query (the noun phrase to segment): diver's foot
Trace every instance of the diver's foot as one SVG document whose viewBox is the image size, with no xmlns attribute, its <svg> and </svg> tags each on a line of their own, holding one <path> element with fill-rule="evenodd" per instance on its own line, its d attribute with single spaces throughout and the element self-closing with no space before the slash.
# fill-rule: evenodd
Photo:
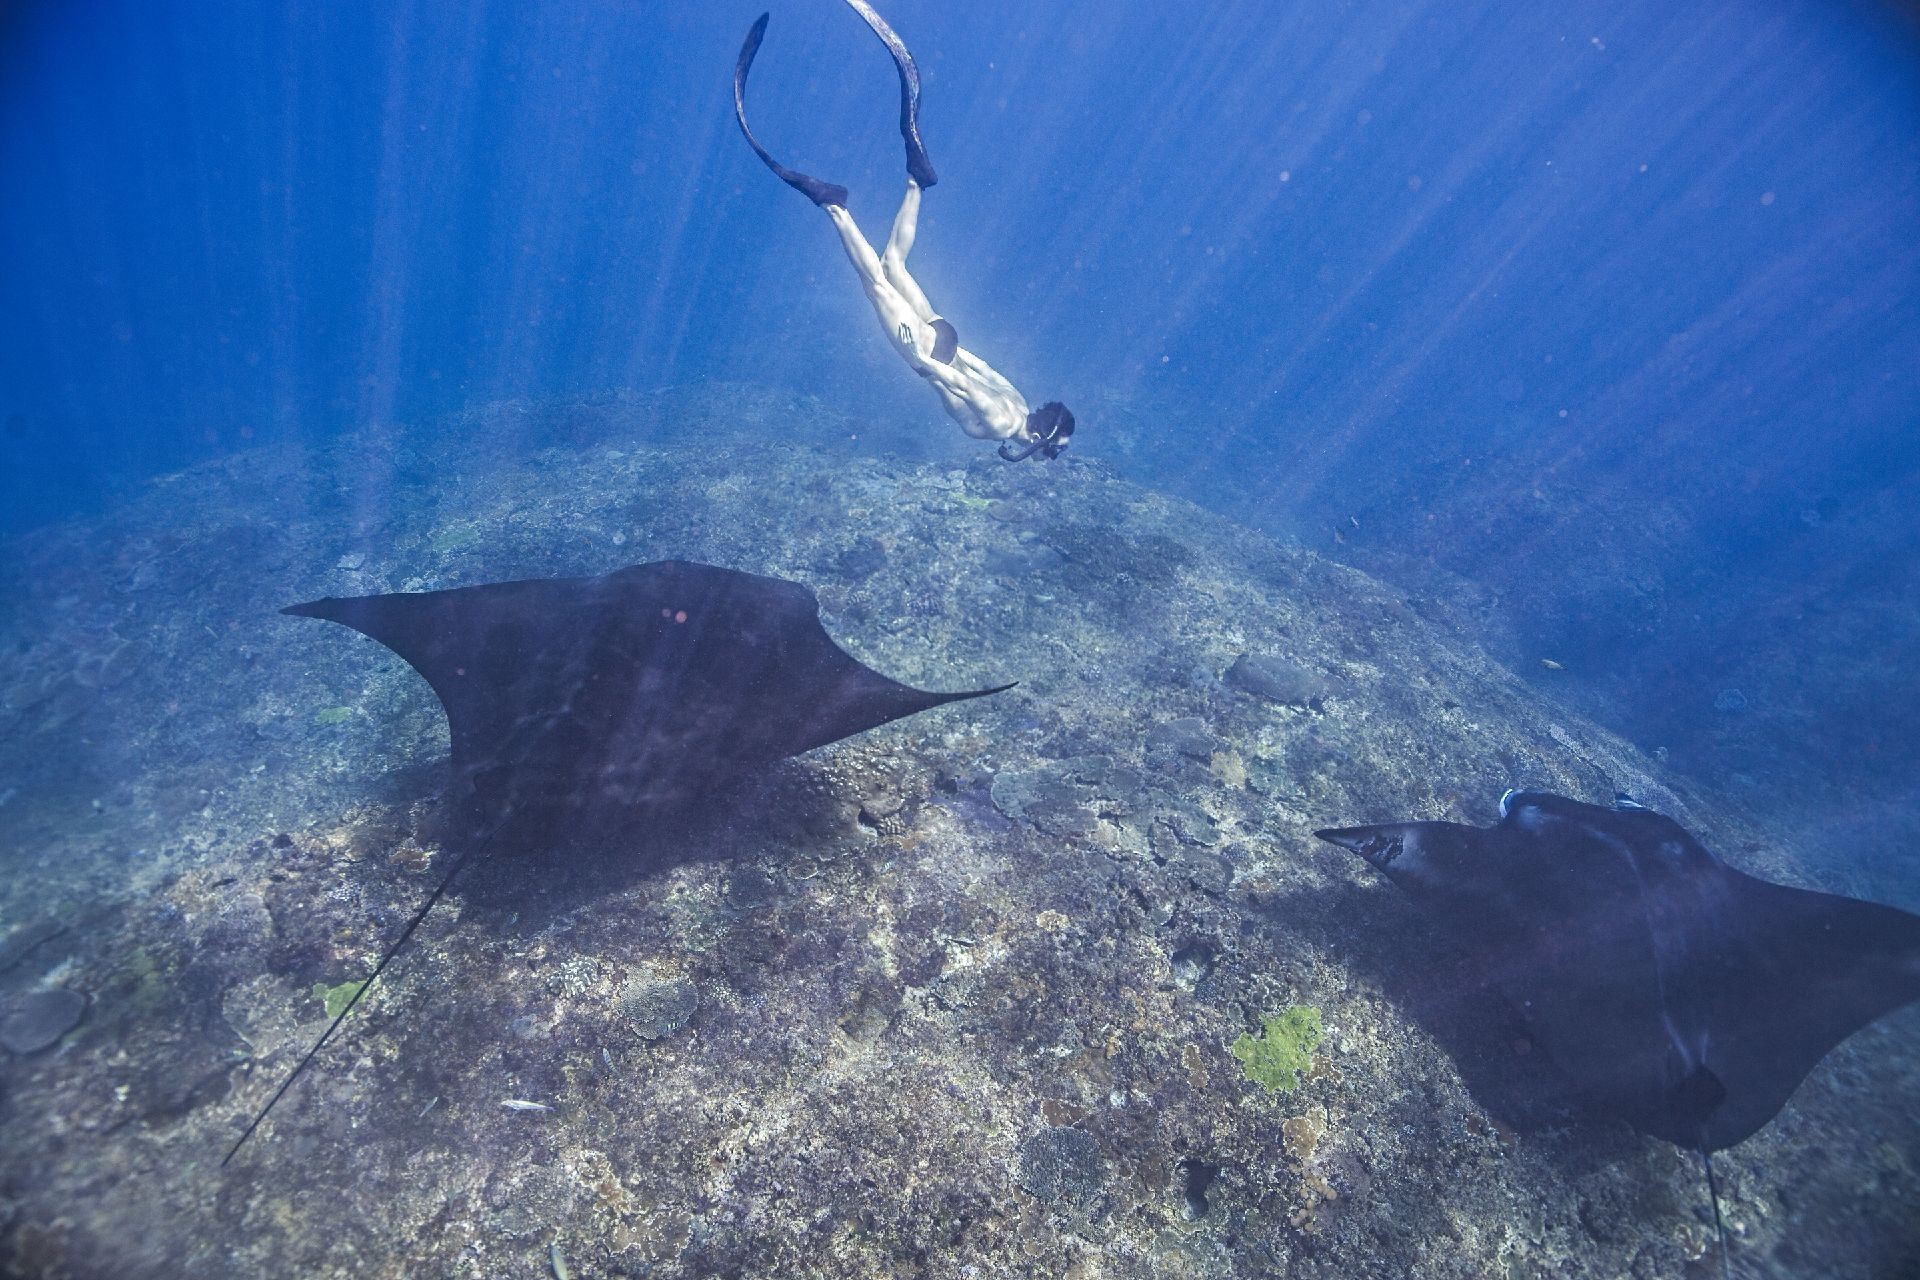
<svg viewBox="0 0 1920 1280">
<path fill-rule="evenodd" d="M 785 174 L 781 175 L 784 181 L 807 196 L 818 206 L 824 209 L 829 206 L 847 207 L 849 196 L 848 189 L 841 185 L 821 180 L 790 170 Z"/>
</svg>

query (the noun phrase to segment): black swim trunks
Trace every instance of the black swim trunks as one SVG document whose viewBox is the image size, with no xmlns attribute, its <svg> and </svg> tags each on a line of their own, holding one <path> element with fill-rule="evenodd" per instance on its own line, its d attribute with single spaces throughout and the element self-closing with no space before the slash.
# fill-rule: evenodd
<svg viewBox="0 0 1920 1280">
<path fill-rule="evenodd" d="M 932 359 L 944 364 L 950 364 L 957 350 L 958 341 L 956 328 L 944 318 L 937 317 L 929 322 L 937 335 L 931 354 Z"/>
</svg>

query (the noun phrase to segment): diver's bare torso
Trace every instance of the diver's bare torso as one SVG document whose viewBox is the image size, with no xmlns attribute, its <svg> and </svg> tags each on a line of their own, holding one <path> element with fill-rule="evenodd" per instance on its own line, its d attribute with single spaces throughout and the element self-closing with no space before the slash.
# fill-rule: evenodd
<svg viewBox="0 0 1920 1280">
<path fill-rule="evenodd" d="M 934 388 L 947 412 L 971 438 L 998 440 L 1024 438 L 1030 410 L 1023 396 L 1007 379 L 968 350 L 957 346 L 949 360 L 942 362 L 934 354 L 939 335 L 933 324 L 939 317 L 904 265 L 915 235 L 921 194 L 920 185 L 910 177 L 885 250 L 877 256 L 844 206 L 836 204 L 822 206 L 839 233 L 846 252 L 890 342 L 906 362 Z"/>
</svg>

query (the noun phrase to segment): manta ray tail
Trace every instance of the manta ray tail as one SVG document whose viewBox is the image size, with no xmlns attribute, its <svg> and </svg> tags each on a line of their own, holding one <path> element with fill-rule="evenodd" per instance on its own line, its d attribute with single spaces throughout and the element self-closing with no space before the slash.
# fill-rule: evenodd
<svg viewBox="0 0 1920 1280">
<path fill-rule="evenodd" d="M 744 103 L 747 77 L 764 35 L 771 14 L 763 13 L 750 29 L 741 48 L 734 75 L 734 100 L 736 119 L 747 142 L 755 153 L 775 175 L 823 208 L 832 205 L 846 207 L 849 193 L 844 186 L 823 181 L 787 167 L 775 160 L 753 135 L 747 122 Z"/>
<path fill-rule="evenodd" d="M 383 953 L 372 971 L 263 1107 L 258 1112 L 221 1161 L 222 1168 L 227 1165 L 263 1122 L 274 1107 L 289 1090 L 341 1024 L 370 989 L 388 964 L 409 939 L 458 874 L 480 853 L 488 847 L 500 828 L 498 824 L 459 855 L 450 869 L 415 913 L 398 937 Z"/>
<path fill-rule="evenodd" d="M 936 184 L 937 178 L 919 135 L 918 116 L 920 81 L 917 66 L 905 44 L 879 14 L 864 0 L 846 0 L 886 47 L 896 66 L 901 89 L 900 130 L 906 146 L 907 169 L 911 177 L 923 190 Z"/>
<path fill-rule="evenodd" d="M 1730 1280 L 1728 1241 L 1721 1212 L 1716 1176 L 1712 1165 L 1710 1152 L 1702 1148 L 1700 1152 L 1705 1170 L 1717 1239 L 1721 1280 Z"/>
</svg>

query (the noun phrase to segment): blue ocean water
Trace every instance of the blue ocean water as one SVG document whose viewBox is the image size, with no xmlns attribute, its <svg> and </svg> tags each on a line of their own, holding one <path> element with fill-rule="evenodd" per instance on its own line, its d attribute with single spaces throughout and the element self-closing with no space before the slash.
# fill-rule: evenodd
<svg viewBox="0 0 1920 1280">
<path fill-rule="evenodd" d="M 912 269 L 961 336 L 1035 401 L 1062 399 L 1079 417 L 1071 453 L 1390 581 L 1499 657 L 1544 697 L 1622 733 L 1663 765 L 1805 834 L 1803 854 L 1920 904 L 1920 322 L 1920 13 L 1895 0 L 1547 0 L 1537 3 L 892 0 L 883 10 L 920 60 L 923 131 L 941 180 L 927 195 Z M 851 452 L 973 461 L 988 448 L 961 435 L 886 344 L 823 216 L 759 165 L 733 123 L 730 72 L 756 6 L 627 2 L 337 5 L 20 0 L 0 5 L 0 537 L 105 510 L 153 475 L 262 446 L 325 445 L 371 425 L 420 434 L 469 406 L 726 383 L 823 401 L 863 425 Z M 780 0 L 753 76 L 757 134 L 786 163 L 845 185 L 869 238 L 883 237 L 903 185 L 894 73 L 873 37 L 838 0 Z M 488 446 L 530 454 L 557 441 L 531 422 Z"/>
<path fill-rule="evenodd" d="M 1910 8 L 1833 0 L 1521 5 L 936 5 L 906 0 L 891 17 L 921 53 L 925 133 L 944 180 L 929 196 L 913 267 L 968 342 L 1039 399 L 1079 406 L 1081 454 L 1387 574 L 1414 561 L 1479 584 L 1516 666 L 1561 662 L 1556 691 L 1639 739 L 1759 788 L 1795 787 L 1794 739 L 1887 792 L 1911 778 L 1919 701 L 1911 662 L 1920 361 L 1920 40 Z M 487 400 L 729 379 L 815 394 L 875 420 L 875 446 L 949 448 L 950 427 L 887 354 L 819 214 L 762 172 L 733 129 L 728 74 L 749 15 L 667 4 L 268 7 L 101 3 L 10 5 L 0 42 L 1 522 L 16 530 L 87 506 L 113 485 L 254 442 L 325 438 L 360 422 L 411 422 Z M 758 128 L 786 162 L 846 184 L 871 237 L 882 235 L 902 182 L 890 67 L 852 14 L 805 3 L 776 11 L 753 87 Z M 1783 721 L 1768 730 L 1713 707 L 1727 689 Z"/>
</svg>

